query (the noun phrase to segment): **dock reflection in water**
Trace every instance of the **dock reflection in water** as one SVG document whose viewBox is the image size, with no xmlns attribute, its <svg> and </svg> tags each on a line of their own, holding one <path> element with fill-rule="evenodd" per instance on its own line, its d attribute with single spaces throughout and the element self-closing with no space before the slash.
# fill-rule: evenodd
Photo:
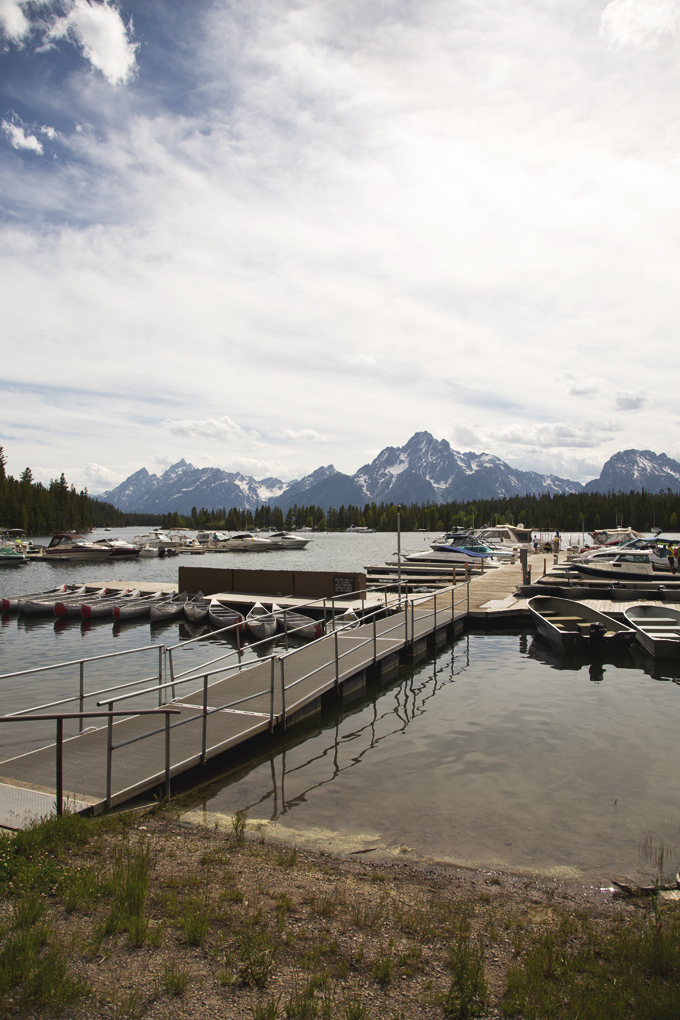
<svg viewBox="0 0 680 1020">
<path fill-rule="evenodd" d="M 504 635 L 466 636 L 439 656 L 410 671 L 402 669 L 399 682 L 384 691 L 369 687 L 369 697 L 349 709 L 325 712 L 318 726 L 289 731 L 288 738 L 194 792 L 193 809 L 227 816 L 247 806 L 250 819 L 263 819 L 272 838 L 333 849 L 378 847 L 390 854 L 408 848 L 408 857 L 482 867 L 535 872 L 600 884 L 612 877 L 646 875 L 638 852 L 642 840 L 652 838 L 675 847 L 680 829 L 680 795 L 674 778 L 680 768 L 680 752 L 676 737 L 680 712 L 676 684 L 660 683 L 635 666 L 632 660 L 563 662 L 538 654 L 530 636 Z"/>
</svg>

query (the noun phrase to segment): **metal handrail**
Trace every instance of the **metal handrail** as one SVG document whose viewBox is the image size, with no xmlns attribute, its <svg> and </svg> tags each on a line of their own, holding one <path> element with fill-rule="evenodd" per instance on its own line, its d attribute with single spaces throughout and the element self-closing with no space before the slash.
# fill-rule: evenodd
<svg viewBox="0 0 680 1020">
<path fill-rule="evenodd" d="M 153 644 L 138 648 L 128 649 L 80 659 L 57 663 L 53 663 L 45 666 L 28 669 L 5 674 L 0 674 L 0 681 L 11 678 L 69 666 L 78 665 L 84 663 L 97 661 L 108 658 L 119 657 L 139 652 L 152 650 L 156 650 L 165 646 Z"/>
<path fill-rule="evenodd" d="M 63 814 L 63 719 L 78 719 L 82 722 L 83 718 L 107 718 L 110 735 L 113 717 L 130 717 L 130 712 L 104 711 L 106 712 L 66 713 L 32 716 L 0 716 L 0 723 L 36 721 L 57 721 L 55 742 L 56 764 L 56 812 L 58 817 Z M 141 710 L 134 715 L 156 715 L 161 714 L 165 716 L 165 796 L 170 797 L 170 728 L 169 721 L 170 715 L 181 714 L 179 709 L 161 708 L 150 710 Z M 125 742 L 114 746 L 109 736 L 107 743 L 107 808 L 111 807 L 111 753 L 117 747 L 124 746 Z"/>
</svg>

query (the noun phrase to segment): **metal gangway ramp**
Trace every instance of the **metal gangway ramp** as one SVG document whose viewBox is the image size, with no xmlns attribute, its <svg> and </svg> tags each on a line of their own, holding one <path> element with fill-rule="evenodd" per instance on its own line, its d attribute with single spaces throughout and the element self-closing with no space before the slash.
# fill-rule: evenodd
<svg viewBox="0 0 680 1020">
<path fill-rule="evenodd" d="M 400 655 L 424 647 L 430 634 L 443 637 L 453 623 L 465 616 L 469 605 L 469 586 L 464 583 L 446 589 L 404 598 L 385 594 L 385 603 L 367 613 L 359 625 L 329 630 L 324 636 L 298 647 L 267 653 L 273 639 L 253 645 L 261 656 L 257 661 L 243 661 L 238 646 L 191 669 L 176 671 L 183 648 L 200 643 L 200 637 L 170 647 L 150 646 L 79 661 L 79 692 L 72 697 L 2 717 L 0 722 L 28 725 L 51 710 L 57 725 L 56 742 L 0 761 L 0 826 L 21 827 L 21 819 L 48 813 L 46 806 L 62 811 L 62 797 L 78 811 L 88 806 L 97 813 L 165 783 L 168 794 L 171 778 L 263 732 L 287 727 L 330 690 L 341 694 L 369 668 L 397 662 Z M 149 651 L 152 647 L 159 654 L 157 674 L 89 693 L 84 690 L 84 666 L 103 659 Z M 79 733 L 63 738 L 63 720 L 79 716 Z M 42 672 L 65 665 L 53 664 L 4 677 Z M 84 706 L 96 698 L 97 719 L 89 718 Z M 61 724 L 57 710 L 68 703 L 76 702 L 79 712 L 63 711 Z M 159 702 L 155 712 L 147 708 L 150 696 Z M 23 817 L 15 802 L 25 799 Z"/>
</svg>

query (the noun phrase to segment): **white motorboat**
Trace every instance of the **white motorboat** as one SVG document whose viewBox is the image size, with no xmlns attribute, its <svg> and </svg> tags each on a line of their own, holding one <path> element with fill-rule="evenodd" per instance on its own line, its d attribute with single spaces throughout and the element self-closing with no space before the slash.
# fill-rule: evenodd
<svg viewBox="0 0 680 1020">
<path fill-rule="evenodd" d="M 619 581 L 653 580 L 657 582 L 671 580 L 674 576 L 667 558 L 663 560 L 665 567 L 655 565 L 650 554 L 649 550 L 630 550 L 617 553 L 611 561 L 603 562 L 579 562 L 573 564 L 572 570 L 584 577 L 602 580 Z"/>
<path fill-rule="evenodd" d="M 580 602 L 551 596 L 535 596 L 527 603 L 539 635 L 568 652 L 583 651 L 588 650 L 593 651 L 624 646 L 630 643 L 634 637 L 634 631 L 630 628 Z"/>
<path fill-rule="evenodd" d="M 590 533 L 591 536 L 598 546 L 607 545 L 618 545 L 631 539 L 643 537 L 641 533 L 631 528 L 616 527 L 614 528 L 596 530 Z"/>
<path fill-rule="evenodd" d="M 230 537 L 226 551 L 247 552 L 262 552 L 271 551 L 278 548 L 266 538 L 248 533 L 239 533 Z"/>
<path fill-rule="evenodd" d="M 675 659 L 680 658 L 680 611 L 670 607 L 645 604 L 630 607 L 624 611 L 624 617 L 634 630 L 637 640 L 647 652 L 656 658 Z"/>
<path fill-rule="evenodd" d="M 204 547 L 217 548 L 221 546 L 226 546 L 230 540 L 230 535 L 222 531 L 204 531 L 198 531 L 196 538 L 197 543 Z"/>
<path fill-rule="evenodd" d="M 323 630 L 323 623 L 303 614 L 289 609 L 284 610 L 280 605 L 272 604 L 272 613 L 275 617 L 279 629 L 292 635 L 308 640 L 314 640 L 322 636 Z"/>
<path fill-rule="evenodd" d="M 258 641 L 274 637 L 277 629 L 277 622 L 275 616 L 260 603 L 256 603 L 247 614 L 245 622 L 248 629 L 253 636 Z"/>
<path fill-rule="evenodd" d="M 662 554 L 659 546 L 656 542 L 641 538 L 636 538 L 617 545 L 607 545 L 594 548 L 576 556 L 570 561 L 572 566 L 578 567 L 581 563 L 594 565 L 611 563 L 618 555 L 627 553 L 631 551 L 640 551 L 649 553 L 650 562 L 657 570 L 669 570 L 669 561 L 666 553 Z"/>
<path fill-rule="evenodd" d="M 95 542 L 89 542 L 82 536 L 75 533 L 58 533 L 53 536 L 44 554 L 52 560 L 77 561 L 99 561 L 124 558 L 137 555 L 137 550 L 133 546 L 115 539 L 106 539 Z"/>
<path fill-rule="evenodd" d="M 403 559 L 410 563 L 427 563 L 439 565 L 463 565 L 467 564 L 474 567 L 495 568 L 501 566 L 501 560 L 495 550 L 470 535 L 460 539 L 460 544 L 437 544 L 427 551 L 406 555 Z M 501 554 L 504 559 L 506 554 Z"/>
<path fill-rule="evenodd" d="M 309 539 L 303 538 L 289 532 L 280 531 L 278 532 L 266 532 L 262 533 L 262 537 L 273 544 L 280 549 L 304 549 L 309 543 Z"/>
<path fill-rule="evenodd" d="M 354 524 L 347 528 L 346 529 L 346 533 L 359 534 L 371 534 L 375 533 L 375 529 L 367 527 L 362 527 Z"/>
<path fill-rule="evenodd" d="M 532 530 L 520 524 L 516 526 L 507 523 L 493 527 L 481 528 L 475 533 L 478 540 L 487 545 L 511 552 L 518 549 L 530 549 L 532 545 Z"/>
</svg>

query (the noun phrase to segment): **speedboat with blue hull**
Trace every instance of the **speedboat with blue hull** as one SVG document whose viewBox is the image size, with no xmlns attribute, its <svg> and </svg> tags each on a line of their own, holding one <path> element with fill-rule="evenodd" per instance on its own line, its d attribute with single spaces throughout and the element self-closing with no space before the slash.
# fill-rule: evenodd
<svg viewBox="0 0 680 1020">
<path fill-rule="evenodd" d="M 609 648 L 624 647 L 632 642 L 635 635 L 633 629 L 601 613 L 582 603 L 552 596 L 534 596 L 527 603 L 537 630 L 542 637 L 561 648 L 566 652 L 574 652 L 587 650 L 601 652 L 605 646 Z"/>
<path fill-rule="evenodd" d="M 428 563 L 441 566 L 451 564 L 469 565 L 474 567 L 495 568 L 501 565 L 497 551 L 473 539 L 470 539 L 460 544 L 440 544 L 428 551 L 406 555 L 403 559 L 410 563 Z"/>
</svg>

